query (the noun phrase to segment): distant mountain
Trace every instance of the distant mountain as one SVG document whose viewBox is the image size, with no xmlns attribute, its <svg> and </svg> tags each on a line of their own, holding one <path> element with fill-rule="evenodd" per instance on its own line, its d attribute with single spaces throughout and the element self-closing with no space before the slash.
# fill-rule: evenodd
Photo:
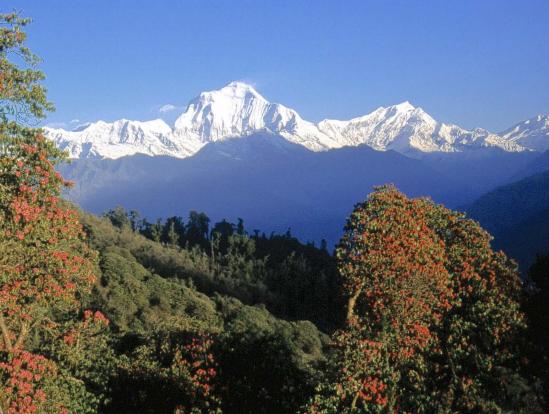
<svg viewBox="0 0 549 414">
<path fill-rule="evenodd" d="M 318 124 L 318 128 L 343 146 L 351 146 L 365 144 L 377 150 L 394 150 L 401 153 L 408 154 L 415 152 L 430 153 L 436 152 L 451 153 L 481 148 L 499 148 L 506 151 L 517 152 L 525 151 L 521 146 L 506 142 L 496 135 L 480 128 L 470 131 L 451 124 L 439 123 L 423 110 L 415 107 L 408 102 L 386 108 L 382 107 L 367 115 L 347 121 L 327 120 L 322 121 Z"/>
<path fill-rule="evenodd" d="M 209 142 L 221 141 L 229 138 L 245 136 L 262 131 L 266 131 L 278 134 L 291 142 L 302 145 L 309 149 L 316 151 L 340 147 L 336 141 L 319 131 L 313 123 L 303 120 L 297 112 L 280 104 L 270 103 L 251 86 L 241 82 L 232 82 L 219 90 L 202 93 L 188 104 L 187 109 L 175 122 L 174 134 L 183 140 L 196 142 L 198 147 Z"/>
<path fill-rule="evenodd" d="M 534 158 L 515 174 L 512 181 L 517 181 L 523 178 L 539 173 L 549 170 L 549 150 L 548 150 Z"/>
<path fill-rule="evenodd" d="M 58 147 L 69 152 L 70 158 L 109 158 L 114 159 L 141 153 L 152 155 L 164 155 L 179 156 L 185 152 L 184 148 L 171 139 L 172 130 L 165 122 L 159 119 L 145 122 L 124 120 L 109 123 L 101 121 L 90 123 L 71 131 L 60 129 L 45 128 L 46 136 L 54 141 Z M 188 156 L 192 152 L 187 152 Z"/>
<path fill-rule="evenodd" d="M 504 229 L 498 237 L 494 241 L 494 246 L 505 251 L 511 257 L 518 261 L 523 273 L 525 273 L 534 262 L 537 254 L 549 254 L 549 208 L 536 213 L 520 222 L 508 228 Z"/>
<path fill-rule="evenodd" d="M 149 218 L 185 215 L 192 209 L 204 211 L 214 219 L 243 217 L 252 228 L 283 232 L 289 227 L 303 240 L 337 240 L 346 217 L 355 203 L 365 198 L 374 185 L 393 183 L 410 196 L 426 195 L 451 207 L 467 204 L 491 189 L 527 175 L 549 169 L 549 152 L 539 155 L 547 138 L 547 117 L 538 117 L 520 124 L 499 135 L 481 129 L 467 130 L 455 125 L 439 123 L 423 110 L 406 102 L 385 108 L 381 107 L 369 114 L 346 121 L 326 120 L 316 123 L 305 120 L 293 109 L 266 100 L 250 85 L 240 82 L 232 82 L 221 89 L 202 93 L 191 101 L 172 127 L 160 119 L 146 122 L 121 120 L 110 123 L 100 121 L 79 126 L 74 131 L 46 128 L 46 135 L 75 160 L 72 165 L 63 167 L 66 176 L 78 183 L 68 196 L 87 210 L 100 213 L 118 204 L 139 210 Z M 546 182 L 537 177 L 513 187 L 503 187 L 468 206 L 469 212 L 498 237 L 512 227 L 549 207 Z"/>
<path fill-rule="evenodd" d="M 190 210 L 204 211 L 214 220 L 244 218 L 249 229 L 284 232 L 291 226 L 293 232 L 303 240 L 319 240 L 325 238 L 333 243 L 337 241 L 347 216 L 356 202 L 363 200 L 376 184 L 393 183 L 411 196 L 430 195 L 436 200 L 453 205 L 463 202 L 464 193 L 468 192 L 462 184 L 426 166 L 419 160 L 409 158 L 392 151 L 381 152 L 364 145 L 321 152 L 314 152 L 278 136 L 262 133 L 239 139 L 233 139 L 209 143 L 194 156 L 183 159 L 161 156 L 154 157 L 139 155 L 117 159 L 80 159 L 62 168 L 66 177 L 76 181 L 76 186 L 68 196 L 88 211 L 100 213 L 117 205 L 138 209 L 149 219 L 178 215 L 186 216 Z"/>
<path fill-rule="evenodd" d="M 511 227 L 531 216 L 544 210 L 549 207 L 549 170 L 497 188 L 482 196 L 465 208 L 469 215 L 480 221 L 484 228 L 488 230 L 495 236 L 499 235 L 504 229 Z"/>
<path fill-rule="evenodd" d="M 194 155 L 206 144 L 237 137 L 243 137 L 260 132 L 268 132 L 281 136 L 290 142 L 301 145 L 313 151 L 322 151 L 349 146 L 366 145 L 381 151 L 394 150 L 404 154 L 416 156 L 426 153 L 440 152 L 445 153 L 464 152 L 481 148 L 501 149 L 510 152 L 521 152 L 527 149 L 512 136 L 505 138 L 481 129 L 467 130 L 455 125 L 439 123 L 424 111 L 406 102 L 385 108 L 381 107 L 369 114 L 346 121 L 325 120 L 316 124 L 303 119 L 296 111 L 276 103 L 270 103 L 251 86 L 241 82 L 232 82 L 221 89 L 202 93 L 188 104 L 187 109 L 176 121 L 173 129 L 160 120 L 146 122 L 122 120 L 109 123 L 98 121 L 73 131 L 45 128 L 46 136 L 54 140 L 59 147 L 68 150 L 72 158 L 107 158 L 114 159 L 134 154 L 165 155 L 182 158 Z"/>
<path fill-rule="evenodd" d="M 513 182 L 532 174 L 525 174 L 536 165 L 544 164 L 540 160 L 544 155 L 533 151 L 515 152 L 509 152 L 496 149 L 480 148 L 473 151 L 449 153 L 438 152 L 423 154 L 421 159 L 424 164 L 444 176 L 452 177 L 455 181 L 459 181 L 463 186 L 468 188 L 469 192 L 466 196 L 462 194 L 464 202 L 469 202 L 490 191 L 497 187 Z M 471 195 L 472 199 L 466 200 Z"/>
<path fill-rule="evenodd" d="M 536 151 L 543 152 L 549 150 L 549 115 L 538 115 L 537 117 L 521 122 L 501 133 L 500 136 L 507 141 L 511 142 Z"/>
<path fill-rule="evenodd" d="M 525 271 L 535 258 L 536 253 L 549 252 L 549 170 L 500 187 L 484 195 L 464 208 L 469 216 L 479 221 L 494 237 L 494 246 L 504 250 L 512 257 L 518 260 Z"/>
</svg>

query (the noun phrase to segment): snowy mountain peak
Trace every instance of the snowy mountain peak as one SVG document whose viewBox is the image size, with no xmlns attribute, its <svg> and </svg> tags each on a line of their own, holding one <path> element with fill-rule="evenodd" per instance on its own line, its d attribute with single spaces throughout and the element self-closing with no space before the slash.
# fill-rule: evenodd
<svg viewBox="0 0 549 414">
<path fill-rule="evenodd" d="M 252 85 L 246 83 L 241 81 L 233 81 L 218 91 L 226 93 L 230 91 L 230 92 L 237 96 L 248 94 L 252 94 L 258 97 L 262 97 L 261 96 Z"/>
<path fill-rule="evenodd" d="M 190 148 L 198 150 L 204 144 L 235 137 L 246 136 L 259 131 L 266 131 L 281 135 L 290 141 L 303 145 L 312 150 L 323 150 L 341 146 L 319 131 L 314 124 L 302 119 L 297 112 L 280 104 L 271 103 L 258 93 L 252 86 L 242 82 L 232 82 L 221 89 L 202 93 L 188 104 L 186 111 L 176 120 L 174 134 L 182 140 Z"/>
<path fill-rule="evenodd" d="M 398 112 L 407 112 L 412 111 L 417 108 L 415 107 L 408 101 L 405 101 L 401 103 L 393 106 L 389 108 L 393 108 Z"/>
<path fill-rule="evenodd" d="M 246 135 L 253 131 L 261 130 L 266 128 L 264 117 L 270 108 L 270 103 L 265 99 L 251 86 L 242 82 L 232 82 L 218 90 L 203 92 L 189 103 L 185 112 L 175 121 L 175 131 L 178 136 L 186 138 L 197 143 L 205 143 L 235 136 Z"/>
<path fill-rule="evenodd" d="M 46 136 L 53 140 L 59 148 L 68 151 L 71 158 L 118 158 L 139 153 L 151 155 L 166 155 L 177 156 L 181 148 L 169 139 L 172 130 L 163 120 L 159 119 L 144 122 L 122 119 L 109 123 L 101 120 L 93 123 L 85 124 L 73 131 L 68 131 L 60 129 L 45 128 Z"/>
<path fill-rule="evenodd" d="M 241 100 L 252 99 L 257 99 L 266 102 L 268 101 L 256 91 L 254 87 L 246 83 L 239 81 L 233 81 L 220 89 L 216 90 L 202 92 L 199 96 L 192 101 L 201 100 L 213 101 L 221 99 Z"/>
<path fill-rule="evenodd" d="M 368 114 L 345 121 L 328 119 L 315 123 L 305 120 L 294 110 L 283 105 L 269 102 L 252 85 L 239 81 L 233 81 L 219 89 L 201 93 L 189 102 L 185 110 L 177 119 L 173 130 L 161 119 L 143 122 L 123 119 L 112 122 L 99 121 L 81 126 L 71 132 L 60 129 L 45 128 L 46 133 L 59 147 L 68 151 L 73 158 L 97 157 L 114 158 L 140 153 L 150 155 L 168 155 L 181 158 L 193 155 L 208 143 L 264 132 L 280 135 L 287 140 L 315 151 L 320 151 L 347 146 L 367 145 L 377 150 L 391 150 L 416 156 L 421 153 L 438 152 L 461 152 L 480 147 L 498 148 L 507 151 L 518 152 L 530 148 L 536 150 L 549 149 L 549 116 L 540 116 L 519 124 L 499 136 L 482 129 L 466 130 L 455 125 L 439 123 L 421 108 L 413 105 L 407 101 L 389 107 L 380 107 Z"/>
<path fill-rule="evenodd" d="M 549 115 L 539 115 L 535 117 L 517 124 L 500 134 L 504 140 L 535 150 L 543 152 L 549 150 Z"/>
</svg>

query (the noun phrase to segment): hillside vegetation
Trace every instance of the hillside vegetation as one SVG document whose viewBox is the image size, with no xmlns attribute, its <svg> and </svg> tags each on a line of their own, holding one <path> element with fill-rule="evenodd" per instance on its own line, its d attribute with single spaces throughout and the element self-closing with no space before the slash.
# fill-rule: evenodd
<svg viewBox="0 0 549 414">
<path fill-rule="evenodd" d="M 99 217 L 81 212 L 61 196 L 71 185 L 56 169 L 68 156 L 28 123 L 43 118 L 52 107 L 42 86 L 43 74 L 36 69 L 37 59 L 25 46 L 27 20 L 14 13 L 0 15 L 0 414 L 183 413 L 470 413 L 540 413 L 548 411 L 549 369 L 548 355 L 549 269 L 547 256 L 539 256 L 529 272 L 530 285 L 521 281 L 516 263 L 490 246 L 491 236 L 478 223 L 427 198 L 409 198 L 391 185 L 378 187 L 353 208 L 333 255 L 326 242 L 302 244 L 289 230 L 282 235 L 247 229 L 243 220 L 211 222 L 206 214 L 191 210 L 186 218 L 174 216 L 152 222 L 118 206 Z"/>
</svg>

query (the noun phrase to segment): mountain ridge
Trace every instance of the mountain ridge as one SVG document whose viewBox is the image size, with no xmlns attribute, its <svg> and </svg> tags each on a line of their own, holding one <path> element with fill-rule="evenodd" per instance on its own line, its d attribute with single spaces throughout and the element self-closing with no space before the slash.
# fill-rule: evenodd
<svg viewBox="0 0 549 414">
<path fill-rule="evenodd" d="M 483 227 L 491 233 L 494 237 L 493 245 L 498 249 L 502 249 L 511 257 L 517 260 L 524 272 L 534 261 L 537 253 L 548 253 L 547 236 L 549 232 L 549 194 L 547 190 L 549 186 L 549 169 L 493 189 L 462 208 L 472 218 L 479 221 Z"/>
<path fill-rule="evenodd" d="M 542 152 L 549 150 L 549 114 L 544 115 L 537 115 L 537 116 L 518 123 L 506 130 L 500 133 L 503 138 L 510 142 L 514 142 L 524 146 L 524 145 L 537 151 Z"/>
<path fill-rule="evenodd" d="M 123 119 L 110 123 L 98 121 L 73 131 L 45 127 L 46 136 L 54 141 L 60 148 L 68 151 L 71 158 L 107 158 L 114 159 L 135 154 L 162 155 L 184 158 L 194 155 L 207 143 L 264 132 L 269 132 L 283 137 L 290 142 L 301 145 L 313 151 L 322 151 L 350 146 L 367 145 L 378 151 L 394 150 L 402 154 L 416 156 L 423 153 L 444 152 L 464 152 L 481 148 L 497 148 L 509 152 L 537 151 L 540 145 L 530 148 L 521 144 L 531 142 L 524 135 L 533 135 L 538 132 L 522 128 L 519 137 L 511 127 L 504 137 L 481 128 L 468 130 L 453 124 L 440 123 L 423 110 L 407 101 L 387 107 L 380 107 L 368 114 L 347 120 L 326 119 L 316 123 L 303 119 L 298 112 L 281 104 L 268 101 L 250 85 L 236 81 L 216 90 L 203 92 L 189 102 L 185 110 L 176 120 L 173 128 L 160 119 L 149 121 L 132 121 Z M 535 143 L 543 139 L 537 138 Z"/>
<path fill-rule="evenodd" d="M 282 137 L 263 133 L 251 135 L 245 139 L 224 140 L 208 144 L 194 156 L 181 159 L 172 157 L 139 155 L 117 159 L 82 159 L 61 167 L 62 175 L 77 183 L 65 196 L 85 210 L 100 214 L 115 205 L 137 210 L 151 218 L 186 214 L 191 210 L 204 211 L 214 220 L 243 218 L 251 228 L 282 233 L 291 227 L 292 233 L 304 240 L 319 241 L 325 237 L 332 245 L 338 239 L 346 217 L 356 202 L 364 198 L 375 185 L 391 182 L 411 196 L 430 195 L 435 199 L 453 205 L 463 202 L 464 185 L 438 173 L 418 160 L 407 157 L 394 151 L 379 152 L 365 145 L 318 152 L 309 150 L 298 144 L 288 142 Z"/>
</svg>

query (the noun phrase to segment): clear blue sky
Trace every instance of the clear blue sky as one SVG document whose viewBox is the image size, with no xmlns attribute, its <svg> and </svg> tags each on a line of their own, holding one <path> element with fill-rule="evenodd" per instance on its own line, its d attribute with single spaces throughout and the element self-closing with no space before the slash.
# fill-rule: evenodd
<svg viewBox="0 0 549 414">
<path fill-rule="evenodd" d="M 90 121 L 100 119 L 150 119 L 158 117 L 158 108 L 166 103 L 183 106 L 201 91 L 215 89 L 235 79 L 252 82 L 267 99 L 290 106 L 314 122 L 326 117 L 343 119 L 364 114 L 380 106 L 408 100 L 421 107 L 441 121 L 457 123 L 465 127 L 479 126 L 498 131 L 520 120 L 542 113 L 549 113 L 549 0 L 497 0 L 310 1 L 290 0 L 255 1 L 107 0 L 11 0 L 2 4 L 3 10 L 17 9 L 35 20 L 29 31 L 29 44 L 43 59 L 42 68 L 46 73 L 50 98 L 58 109 L 47 122 Z"/>
</svg>

